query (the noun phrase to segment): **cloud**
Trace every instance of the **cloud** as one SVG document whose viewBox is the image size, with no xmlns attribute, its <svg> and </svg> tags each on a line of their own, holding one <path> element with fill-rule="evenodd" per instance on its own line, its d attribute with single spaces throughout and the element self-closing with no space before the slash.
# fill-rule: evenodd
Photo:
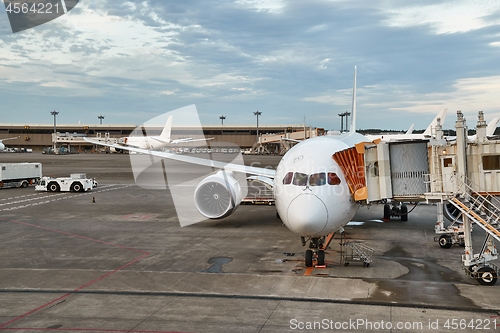
<svg viewBox="0 0 500 333">
<path fill-rule="evenodd" d="M 493 1 L 419 1 L 418 6 L 412 1 L 349 1 L 341 0 L 281 1 L 248 0 L 211 2 L 197 0 L 175 1 L 151 0 L 132 1 L 90 0 L 81 2 L 70 13 L 47 24 L 13 35 L 5 24 L 0 21 L 0 98 L 6 102 L 0 105 L 0 113 L 12 122 L 16 121 L 12 106 L 31 114 L 32 119 L 46 119 L 45 111 L 37 113 L 40 106 L 52 109 L 54 104 L 60 104 L 69 112 L 80 115 L 89 110 L 105 113 L 106 119 L 140 123 L 141 117 L 196 103 L 203 121 L 213 122 L 222 112 L 228 115 L 227 124 L 254 123 L 253 110 L 263 110 L 263 123 L 301 122 L 305 113 L 311 125 L 330 128 L 339 127 L 337 114 L 351 108 L 352 68 L 358 64 L 358 93 L 359 123 L 382 128 L 406 128 L 408 117 L 437 112 L 445 104 L 467 110 L 483 108 L 488 112 L 500 112 L 500 108 L 492 104 L 492 93 L 499 75 L 500 15 Z M 402 112 L 409 116 L 401 119 Z"/>
<path fill-rule="evenodd" d="M 498 25 L 500 22 L 500 18 L 494 16 L 499 14 L 500 9 L 497 1 L 493 0 L 485 1 L 455 0 L 453 1 L 445 1 L 441 3 L 437 3 L 424 5 L 412 5 L 386 10 L 391 16 L 385 21 L 389 26 L 396 27 L 409 27 L 423 25 L 427 25 L 431 27 L 434 32 L 438 34 L 464 32 L 481 29 L 493 25 Z"/>
</svg>

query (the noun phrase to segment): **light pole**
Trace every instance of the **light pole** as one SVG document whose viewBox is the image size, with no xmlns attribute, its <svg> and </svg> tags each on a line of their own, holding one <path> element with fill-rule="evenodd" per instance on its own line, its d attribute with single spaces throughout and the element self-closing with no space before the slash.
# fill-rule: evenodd
<svg viewBox="0 0 500 333">
<path fill-rule="evenodd" d="M 224 121 L 226 118 L 224 115 L 222 115 L 218 118 L 221 119 L 222 123 L 223 126 Z"/>
<path fill-rule="evenodd" d="M 341 132 L 344 132 L 344 117 L 346 118 L 345 125 L 345 129 L 347 132 L 348 124 L 348 119 L 351 114 L 351 113 L 346 111 L 346 112 L 339 114 L 338 114 L 341 118 Z"/>
<path fill-rule="evenodd" d="M 259 111 L 255 111 L 257 112 L 254 112 L 254 116 L 255 114 L 257 118 L 257 142 L 259 142 L 259 116 L 263 113 Z"/>
<path fill-rule="evenodd" d="M 102 121 L 105 117 L 101 115 L 99 115 L 98 118 L 100 122 L 101 125 L 102 123 Z"/>
<path fill-rule="evenodd" d="M 51 112 L 51 116 L 52 114 L 54 118 L 54 126 L 53 143 L 53 148 L 55 152 L 56 146 L 56 117 L 59 113 L 59 112 L 55 111 L 55 110 Z"/>
</svg>

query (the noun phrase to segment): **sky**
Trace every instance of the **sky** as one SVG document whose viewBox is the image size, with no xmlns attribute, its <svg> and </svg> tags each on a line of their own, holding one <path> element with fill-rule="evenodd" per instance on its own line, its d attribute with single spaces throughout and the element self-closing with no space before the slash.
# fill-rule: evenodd
<svg viewBox="0 0 500 333">
<path fill-rule="evenodd" d="M 256 124 L 255 111 L 260 111 L 259 124 L 302 124 L 329 129 L 340 129 L 340 113 L 351 110 L 354 65 L 357 66 L 357 127 L 405 130 L 414 122 L 416 129 L 425 129 L 441 108 L 449 108 L 444 128 L 453 128 L 457 110 L 463 111 L 470 129 L 475 127 L 478 111 L 483 109 L 487 121 L 500 116 L 500 2 L 496 0 L 427 0 L 419 1 L 397 0 L 237 0 L 233 1 L 163 0 L 128 1 L 106 0 L 80 0 L 77 6 L 67 14 L 45 24 L 13 34 L 4 7 L 0 5 L 0 123 L 49 124 L 53 121 L 50 111 L 58 110 L 57 122 L 68 124 L 99 124 L 98 115 L 104 115 L 103 124 L 139 124 L 168 111 L 195 104 L 202 124 L 220 124 L 220 115 L 226 116 L 224 123 L 230 125 Z"/>
</svg>

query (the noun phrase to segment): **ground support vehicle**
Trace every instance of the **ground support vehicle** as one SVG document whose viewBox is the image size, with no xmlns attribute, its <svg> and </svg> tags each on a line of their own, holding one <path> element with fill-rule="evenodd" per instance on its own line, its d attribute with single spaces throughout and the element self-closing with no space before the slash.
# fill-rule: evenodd
<svg viewBox="0 0 500 333">
<path fill-rule="evenodd" d="M 97 184 L 94 179 L 87 178 L 85 174 L 71 174 L 70 177 L 55 178 L 49 177 L 42 177 L 38 183 L 35 187 L 35 190 L 39 191 L 58 192 L 65 192 L 69 191 L 76 192 L 84 192 L 92 190 L 95 184 Z"/>
<path fill-rule="evenodd" d="M 19 187 L 26 187 L 33 184 L 36 184 L 42 176 L 42 163 L 0 163 L 0 188 Z"/>
</svg>

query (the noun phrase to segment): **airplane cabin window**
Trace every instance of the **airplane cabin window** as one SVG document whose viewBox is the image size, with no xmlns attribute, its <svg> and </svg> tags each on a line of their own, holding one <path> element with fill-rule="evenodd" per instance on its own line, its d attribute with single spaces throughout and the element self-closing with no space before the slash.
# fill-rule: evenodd
<svg viewBox="0 0 500 333">
<path fill-rule="evenodd" d="M 291 184 L 293 177 L 293 172 L 288 172 L 283 179 L 283 184 L 285 184 L 286 185 Z"/>
<path fill-rule="evenodd" d="M 333 185 L 338 185 L 342 182 L 341 181 L 337 174 L 332 172 L 329 172 L 328 175 L 328 184 Z"/>
<path fill-rule="evenodd" d="M 293 181 L 293 185 L 302 186 L 306 186 L 307 184 L 308 175 L 303 173 L 298 173 L 297 171 L 294 175 Z"/>
<path fill-rule="evenodd" d="M 326 174 L 324 173 L 317 173 L 315 174 L 311 174 L 309 178 L 309 184 L 312 186 L 321 186 L 326 184 Z"/>
</svg>

